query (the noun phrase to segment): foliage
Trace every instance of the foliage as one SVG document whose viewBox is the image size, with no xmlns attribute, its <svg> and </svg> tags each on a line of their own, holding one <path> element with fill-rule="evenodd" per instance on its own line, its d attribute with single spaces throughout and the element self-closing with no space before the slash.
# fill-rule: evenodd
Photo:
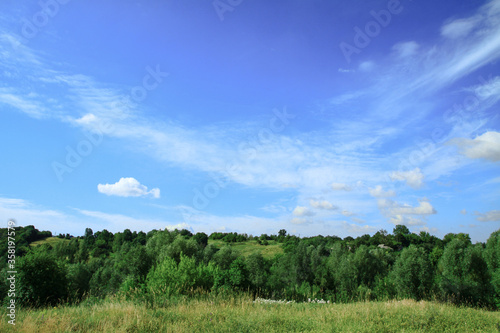
<svg viewBox="0 0 500 333">
<path fill-rule="evenodd" d="M 484 256 L 488 266 L 491 277 L 492 275 L 491 282 L 495 293 L 493 297 L 496 304 L 496 306 L 500 308 L 500 230 L 491 234 L 486 244 L 486 248 L 484 252 Z"/>
<path fill-rule="evenodd" d="M 486 263 L 482 255 L 480 246 L 473 246 L 466 240 L 458 237 L 453 239 L 447 244 L 443 254 L 438 265 L 440 276 L 439 284 L 443 297 L 455 303 L 490 304 L 491 289 L 490 278 Z"/>
<path fill-rule="evenodd" d="M 391 273 L 391 279 L 394 283 L 397 294 L 400 298 L 412 298 L 418 300 L 426 298 L 427 294 L 431 289 L 433 278 L 432 267 L 427 255 L 423 248 L 419 248 L 414 245 L 410 245 L 410 247 L 404 249 L 399 257 L 396 261 L 393 269 Z"/>
<path fill-rule="evenodd" d="M 16 267 L 19 272 L 19 284 L 20 306 L 36 306 L 68 302 L 77 303 L 86 299 L 100 299 L 122 295 L 155 306 L 166 306 L 175 300 L 210 295 L 229 296 L 244 292 L 259 297 L 300 301 L 317 298 L 332 302 L 351 302 L 361 300 L 384 300 L 411 298 L 417 300 L 439 300 L 462 304 L 494 308 L 500 306 L 500 230 L 492 234 L 486 243 L 472 245 L 468 234 L 447 234 L 442 240 L 424 231 L 414 235 L 404 226 L 396 226 L 391 234 L 382 229 L 373 235 L 341 238 L 334 236 L 297 237 L 282 229 L 276 234 L 263 234 L 259 236 L 231 233 L 194 234 L 188 230 L 153 230 L 148 233 L 126 230 L 114 234 L 106 230 L 95 232 L 88 227 L 82 237 L 48 237 L 51 232 L 40 232 L 32 226 L 17 228 L 16 245 L 20 243 L 21 249 L 16 248 Z M 0 296 L 5 303 L 7 290 L 6 273 L 4 268 L 0 273 Z M 6 249 L 7 243 L 3 238 L 0 245 Z M 1 234 L 6 235 L 5 229 L 0 229 Z M 6 264 L 6 254 L 1 257 Z"/>
<path fill-rule="evenodd" d="M 17 265 L 18 274 L 16 283 L 17 293 L 17 298 L 21 304 L 32 306 L 38 306 L 53 305 L 67 299 L 68 295 L 68 283 L 66 267 L 59 262 L 51 255 L 44 251 L 35 251 L 30 252 L 18 260 Z"/>
</svg>

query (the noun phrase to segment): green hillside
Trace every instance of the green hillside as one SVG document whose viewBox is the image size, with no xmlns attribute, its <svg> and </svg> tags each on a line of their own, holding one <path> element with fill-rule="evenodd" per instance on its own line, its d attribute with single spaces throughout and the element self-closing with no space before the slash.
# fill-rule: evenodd
<svg viewBox="0 0 500 333">
<path fill-rule="evenodd" d="M 261 254 L 264 258 L 269 259 L 274 258 L 275 255 L 284 253 L 280 243 L 272 240 L 268 241 L 268 245 L 261 245 L 255 240 L 243 242 L 227 243 L 221 240 L 209 240 L 208 243 L 220 249 L 223 246 L 229 245 L 241 255 L 247 257 L 252 254 Z"/>
<path fill-rule="evenodd" d="M 31 243 L 30 242 L 30 246 L 34 247 L 35 246 L 43 245 L 44 244 L 48 244 L 52 246 L 54 246 L 58 243 L 62 242 L 67 243 L 69 243 L 69 241 L 70 240 L 61 238 L 55 237 L 48 237 Z"/>
</svg>

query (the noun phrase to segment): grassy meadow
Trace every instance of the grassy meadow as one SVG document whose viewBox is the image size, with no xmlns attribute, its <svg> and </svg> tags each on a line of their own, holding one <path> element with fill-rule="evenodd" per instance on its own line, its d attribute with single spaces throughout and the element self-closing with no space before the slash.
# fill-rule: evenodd
<svg viewBox="0 0 500 333">
<path fill-rule="evenodd" d="M 241 242 L 227 243 L 222 240 L 211 240 L 209 239 L 208 243 L 218 248 L 229 245 L 242 256 L 247 257 L 252 254 L 261 254 L 264 258 L 269 259 L 274 258 L 278 254 L 282 254 L 283 250 L 280 243 L 272 240 L 268 241 L 268 245 L 262 245 L 258 244 L 256 240 Z"/>
<path fill-rule="evenodd" d="M 67 244 L 68 242 L 69 244 L 69 240 L 56 237 L 49 237 L 30 243 L 29 245 L 32 247 L 41 245 L 46 244 L 50 244 L 48 245 L 54 246 L 57 244 L 62 242 Z"/>
<path fill-rule="evenodd" d="M 270 240 L 268 241 L 268 245 L 262 245 L 258 244 L 256 240 L 241 242 L 227 243 L 222 240 L 209 240 L 208 243 L 219 249 L 224 246 L 229 245 L 236 251 L 240 254 L 246 257 L 252 254 L 261 254 L 264 258 L 269 259 L 274 258 L 275 255 L 284 253 L 282 248 L 281 244 L 276 241 Z M 69 240 L 56 237 L 48 237 L 31 243 L 30 244 L 31 247 L 47 244 L 54 246 L 60 242 L 69 243 Z"/>
<path fill-rule="evenodd" d="M 7 323 L 5 310 L 0 311 L 3 319 L 0 323 L 0 332 L 177 332 L 412 332 L 500 332 L 500 313 L 423 301 L 419 302 L 408 300 L 381 302 L 363 302 L 344 304 L 327 304 L 305 303 L 279 304 L 255 303 L 248 297 L 232 298 L 223 299 L 216 298 L 181 300 L 162 308 L 149 308 L 144 305 L 116 298 L 92 303 L 85 301 L 77 306 L 62 306 L 54 308 L 34 309 L 18 309 L 15 327 Z"/>
</svg>

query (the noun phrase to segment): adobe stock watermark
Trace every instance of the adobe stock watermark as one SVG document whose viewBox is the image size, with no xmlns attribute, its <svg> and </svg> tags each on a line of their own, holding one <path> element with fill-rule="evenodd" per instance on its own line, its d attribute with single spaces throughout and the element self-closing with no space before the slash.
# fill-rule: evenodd
<svg viewBox="0 0 500 333">
<path fill-rule="evenodd" d="M 213 0 L 212 4 L 220 20 L 220 21 L 224 21 L 224 16 L 226 12 L 231 12 L 244 1 L 242 0 Z"/>
<path fill-rule="evenodd" d="M 93 151 L 97 147 L 102 143 L 104 134 L 113 131 L 114 125 L 110 122 L 104 120 L 97 126 L 93 128 L 93 131 L 89 131 L 83 132 L 86 138 L 80 141 L 73 147 L 68 145 L 65 147 L 66 151 L 65 162 L 53 161 L 51 165 L 55 175 L 60 183 L 64 180 L 64 176 L 66 173 L 70 174 L 83 162 L 84 158 L 89 156 Z M 156 65 L 155 70 L 148 65 L 145 69 L 147 73 L 143 78 L 142 85 L 135 86 L 130 89 L 130 93 L 121 97 L 112 107 L 123 110 L 129 110 L 133 107 L 134 103 L 142 102 L 146 99 L 149 92 L 157 88 L 170 73 L 160 71 L 160 65 Z"/>
<path fill-rule="evenodd" d="M 12 219 L 8 221 L 7 230 L 7 275 L 8 273 L 7 282 L 7 288 L 8 286 L 7 295 L 8 299 L 7 306 L 7 315 L 10 319 L 8 323 L 15 326 L 16 316 L 16 278 L 17 274 L 16 267 L 16 242 L 15 238 L 16 234 L 15 225 L 16 227 L 16 222 Z"/>
<path fill-rule="evenodd" d="M 404 9 L 399 0 L 389 0 L 387 3 L 387 9 L 382 9 L 378 11 L 371 10 L 370 13 L 374 20 L 369 20 L 364 26 L 364 30 L 357 26 L 353 28 L 355 34 L 354 35 L 352 44 L 342 41 L 339 45 L 339 47 L 342 52 L 347 63 L 351 63 L 351 56 L 354 54 L 358 54 L 371 43 L 371 41 L 381 33 L 382 29 L 386 27 L 391 23 L 393 15 L 399 15 Z"/>
<path fill-rule="evenodd" d="M 21 35 L 27 39 L 33 39 L 38 35 L 42 28 L 46 26 L 59 12 L 61 5 L 65 5 L 72 0 L 40 0 L 38 3 L 41 9 L 30 18 L 32 19 L 24 18 L 21 21 L 22 24 L 21 29 Z"/>
<path fill-rule="evenodd" d="M 241 169 L 241 165 L 252 161 L 258 156 L 259 150 L 263 149 L 264 145 L 272 141 L 276 134 L 282 132 L 290 124 L 290 120 L 295 118 L 296 116 L 287 112 L 286 106 L 281 112 L 278 108 L 273 109 L 273 116 L 270 118 L 267 126 L 260 128 L 254 137 L 248 140 L 241 142 L 238 146 L 238 157 L 234 160 L 226 164 L 225 168 L 217 174 L 210 174 L 212 180 L 206 183 L 201 187 L 195 187 L 193 190 L 194 194 L 192 200 L 192 209 L 200 211 L 208 207 L 210 201 L 217 197 L 221 190 L 225 188 Z M 182 214 L 185 222 L 188 223 L 192 214 L 186 211 L 188 209 L 182 209 Z"/>
</svg>

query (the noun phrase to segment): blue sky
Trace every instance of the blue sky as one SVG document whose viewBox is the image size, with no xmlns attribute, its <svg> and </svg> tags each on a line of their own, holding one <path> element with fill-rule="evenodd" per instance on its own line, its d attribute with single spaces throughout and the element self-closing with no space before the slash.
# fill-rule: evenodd
<svg viewBox="0 0 500 333">
<path fill-rule="evenodd" d="M 3 0 L 0 5 L 0 132 L 2 136 L 0 172 L 0 219 L 7 223 L 8 219 L 56 233 L 83 234 L 86 227 L 109 231 L 187 228 L 195 232 L 277 233 L 281 228 L 300 236 L 326 235 L 357 236 L 404 224 L 413 232 L 426 231 L 441 237 L 450 232 L 469 232 L 473 241 L 485 241 L 500 225 L 500 1 L 272 1 L 223 0 L 209 1 L 97 1 L 57 0 L 25 1 Z"/>
</svg>

